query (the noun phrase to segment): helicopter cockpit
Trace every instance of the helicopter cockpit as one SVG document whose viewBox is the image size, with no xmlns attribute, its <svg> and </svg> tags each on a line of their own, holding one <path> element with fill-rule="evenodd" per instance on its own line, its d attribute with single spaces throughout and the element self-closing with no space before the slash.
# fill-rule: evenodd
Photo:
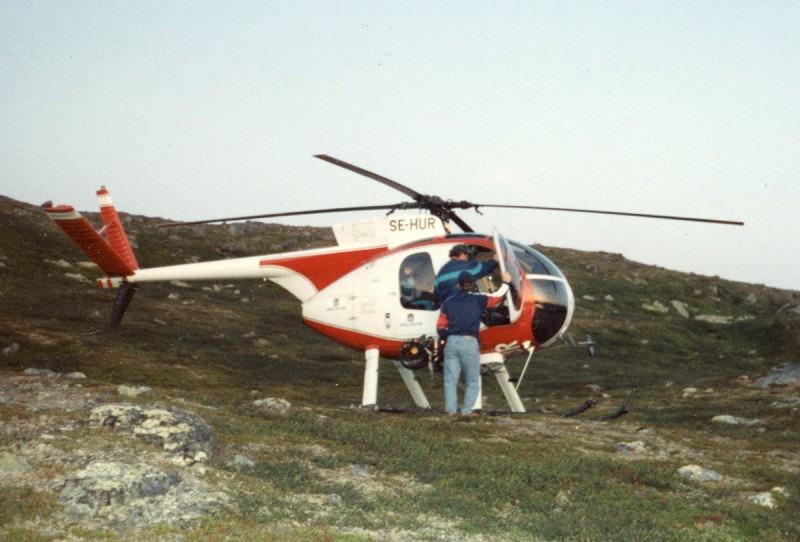
<svg viewBox="0 0 800 542">
<path fill-rule="evenodd" d="M 436 268 L 428 251 L 420 251 L 408 255 L 400 262 L 398 277 L 401 306 L 407 309 L 430 311 L 435 311 L 439 309 L 439 304 L 434 295 L 434 282 L 436 278 Z M 481 293 L 491 293 L 497 290 L 502 283 L 501 272 L 499 268 L 476 282 L 476 290 Z M 500 325 L 509 323 L 508 309 L 505 300 L 502 305 L 496 308 L 492 314 L 486 314 L 484 321 L 488 325 Z M 482 245 L 473 244 L 468 246 L 470 250 L 470 259 L 479 262 L 487 261 L 495 257 L 494 251 Z"/>
</svg>

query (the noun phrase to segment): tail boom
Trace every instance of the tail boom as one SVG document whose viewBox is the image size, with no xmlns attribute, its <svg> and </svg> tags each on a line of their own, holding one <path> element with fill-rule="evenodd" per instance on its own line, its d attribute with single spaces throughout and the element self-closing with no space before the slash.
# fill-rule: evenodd
<svg viewBox="0 0 800 542">
<path fill-rule="evenodd" d="M 345 246 L 336 246 L 285 253 L 140 269 L 122 224 L 106 187 L 101 187 L 97 194 L 104 226 L 99 232 L 71 206 L 63 205 L 46 208 L 46 213 L 107 276 L 96 280 L 100 288 L 118 288 L 118 293 L 112 314 L 111 326 L 116 327 L 121 322 L 139 283 L 160 281 L 237 279 L 258 278 L 270 280 L 279 285 L 304 302 L 353 270 L 388 250 L 388 246 L 382 242 Z"/>
</svg>

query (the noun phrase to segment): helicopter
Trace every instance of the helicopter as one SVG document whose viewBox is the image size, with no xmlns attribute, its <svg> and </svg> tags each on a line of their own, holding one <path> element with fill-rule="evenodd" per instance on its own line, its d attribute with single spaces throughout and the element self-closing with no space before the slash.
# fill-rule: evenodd
<svg viewBox="0 0 800 542">
<path fill-rule="evenodd" d="M 394 204 L 328 208 L 161 224 L 164 228 L 303 215 L 365 211 L 387 211 L 381 216 L 332 225 L 336 246 L 289 252 L 141 269 L 107 188 L 96 191 L 103 225 L 99 232 L 69 204 L 45 208 L 46 213 L 106 275 L 96 281 L 100 288 L 117 288 L 110 324 L 112 328 L 119 326 L 139 285 L 147 282 L 234 279 L 267 279 L 286 289 L 301 303 L 303 324 L 336 342 L 363 353 L 365 362 L 361 407 L 378 408 L 379 359 L 392 360 L 418 409 L 432 408 L 415 374 L 426 367 L 432 371 L 441 363 L 443 348 L 435 330 L 440 302 L 433 293 L 437 272 L 450 258 L 450 252 L 457 244 L 467 247 L 470 259 L 478 263 L 496 259 L 496 270 L 476 282 L 477 291 L 489 294 L 498 288 L 506 271 L 511 278 L 509 291 L 501 304 L 484 314 L 479 334 L 482 373 L 494 375 L 512 413 L 527 412 L 518 394 L 519 380 L 510 377 L 505 362 L 513 353 L 528 353 L 523 375 L 534 352 L 552 347 L 565 337 L 575 311 L 575 296 L 564 273 L 540 251 L 520 242 L 506 239 L 496 229 L 490 234 L 476 233 L 455 210 L 496 208 L 559 211 L 741 225 L 739 221 L 570 208 L 481 203 L 448 200 L 420 193 L 403 184 L 322 153 L 315 157 L 393 188 L 412 199 Z M 475 410 L 482 408 L 482 393 L 478 394 Z M 394 214 L 400 210 L 418 212 L 410 214 Z M 463 231 L 451 232 L 451 223 Z"/>
</svg>

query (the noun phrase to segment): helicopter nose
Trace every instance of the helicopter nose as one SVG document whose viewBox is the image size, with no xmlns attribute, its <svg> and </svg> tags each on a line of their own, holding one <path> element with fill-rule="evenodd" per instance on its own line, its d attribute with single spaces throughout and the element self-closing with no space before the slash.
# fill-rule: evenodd
<svg viewBox="0 0 800 542">
<path fill-rule="evenodd" d="M 554 276 L 543 277 L 539 276 L 528 276 L 529 280 L 534 290 L 535 306 L 534 316 L 531 324 L 535 342 L 540 347 L 546 347 L 556 341 L 567 329 L 574 313 L 574 295 L 566 279 L 562 277 Z"/>
<path fill-rule="evenodd" d="M 534 292 L 535 309 L 531 325 L 536 346 L 541 347 L 549 346 L 565 333 L 573 317 L 575 305 L 574 294 L 564 275 L 558 267 L 543 254 L 532 247 L 515 242 L 511 242 L 516 259 L 521 266 Z"/>
</svg>

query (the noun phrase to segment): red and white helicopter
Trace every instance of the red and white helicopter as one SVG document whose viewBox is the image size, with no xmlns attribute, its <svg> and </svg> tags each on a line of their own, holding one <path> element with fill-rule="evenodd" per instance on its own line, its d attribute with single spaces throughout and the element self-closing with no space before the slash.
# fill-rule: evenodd
<svg viewBox="0 0 800 542">
<path fill-rule="evenodd" d="M 575 298 L 564 274 L 544 255 L 529 246 L 503 238 L 496 230 L 493 235 L 477 234 L 455 213 L 454 209 L 505 208 L 564 211 L 742 225 L 736 221 L 618 212 L 519 205 L 485 204 L 447 200 L 423 194 L 387 178 L 324 154 L 316 157 L 382 183 L 410 197 L 413 201 L 396 204 L 310 210 L 167 224 L 173 226 L 325 213 L 385 210 L 389 213 L 381 217 L 333 225 L 337 246 L 303 251 L 140 269 L 108 191 L 103 187 L 97 192 L 103 225 L 99 232 L 71 206 L 62 205 L 45 209 L 46 213 L 92 259 L 107 276 L 96 281 L 101 288 L 118 288 L 110 325 L 119 325 L 140 282 L 266 278 L 285 288 L 301 302 L 303 323 L 333 340 L 366 354 L 362 406 L 377 406 L 379 357 L 393 360 L 418 408 L 432 407 L 415 376 L 414 370 L 439 363 L 440 347 L 436 332 L 438 305 L 432 294 L 437 271 L 448 261 L 450 249 L 457 244 L 468 246 L 473 260 L 497 259 L 499 265 L 493 274 L 478 281 L 478 289 L 487 293 L 499 287 L 501 273 L 508 271 L 512 277 L 510 292 L 500 307 L 485 315 L 480 334 L 482 366 L 495 376 L 512 412 L 526 412 L 505 365 L 506 357 L 513 352 L 528 352 L 528 361 L 535 350 L 550 347 L 564 335 L 574 314 Z M 393 215 L 394 210 L 418 209 L 427 213 Z M 459 226 L 464 233 L 450 233 L 450 221 Z M 480 393 L 476 410 L 483 406 Z"/>
</svg>

